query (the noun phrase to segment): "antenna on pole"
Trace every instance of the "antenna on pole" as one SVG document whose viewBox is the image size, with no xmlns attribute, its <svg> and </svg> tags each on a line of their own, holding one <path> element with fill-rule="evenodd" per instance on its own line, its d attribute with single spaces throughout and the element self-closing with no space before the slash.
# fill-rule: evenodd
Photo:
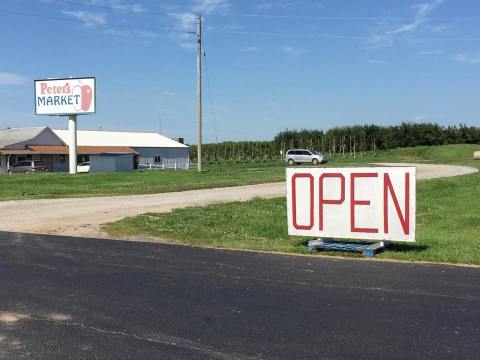
<svg viewBox="0 0 480 360">
<path fill-rule="evenodd" d="M 198 102 L 197 106 L 198 116 L 198 123 L 197 142 L 198 140 L 197 149 L 198 172 L 202 172 L 202 69 L 201 65 L 202 57 L 201 59 L 202 50 L 201 46 L 202 38 L 201 15 L 196 16 L 197 24 L 197 29 L 196 33 L 197 37 L 197 86 Z"/>
</svg>

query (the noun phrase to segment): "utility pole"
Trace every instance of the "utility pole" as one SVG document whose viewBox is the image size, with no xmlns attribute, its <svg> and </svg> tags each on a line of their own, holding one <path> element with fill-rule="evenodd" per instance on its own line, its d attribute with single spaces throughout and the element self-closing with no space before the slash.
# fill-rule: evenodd
<svg viewBox="0 0 480 360">
<path fill-rule="evenodd" d="M 197 149 L 198 172 L 202 172 L 202 74 L 201 59 L 202 61 L 201 52 L 202 31 L 201 24 L 201 15 L 196 16 L 197 24 L 197 79 L 198 107 L 198 129 L 197 138 L 198 142 Z"/>
</svg>

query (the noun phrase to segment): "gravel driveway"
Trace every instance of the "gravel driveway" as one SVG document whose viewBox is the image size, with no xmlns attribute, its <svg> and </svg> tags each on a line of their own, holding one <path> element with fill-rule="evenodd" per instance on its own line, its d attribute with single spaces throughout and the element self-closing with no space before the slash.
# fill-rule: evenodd
<svg viewBox="0 0 480 360">
<path fill-rule="evenodd" d="M 238 201 L 244 201 L 259 196 L 267 198 L 285 195 L 285 183 L 281 183 L 275 183 L 189 191 L 141 195 L 104 197 L 53 199 L 8 201 L 0 202 L 0 231 L 7 231 L 52 234 L 91 237 L 99 237 L 106 236 L 99 231 L 100 224 L 119 220 L 125 217 L 148 212 L 167 212 L 177 208 L 223 202 Z M 417 165 L 417 179 L 423 179 L 470 174 L 479 170 L 464 166 L 420 164 L 381 164 L 385 165 Z"/>
</svg>

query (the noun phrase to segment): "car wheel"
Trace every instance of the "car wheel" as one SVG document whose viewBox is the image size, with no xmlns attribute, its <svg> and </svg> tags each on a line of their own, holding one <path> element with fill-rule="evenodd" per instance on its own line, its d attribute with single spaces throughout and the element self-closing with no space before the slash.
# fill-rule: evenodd
<svg viewBox="0 0 480 360">
<path fill-rule="evenodd" d="M 319 161 L 318 162 L 318 158 L 317 160 L 316 158 L 312 160 L 313 165 L 317 165 Z"/>
<path fill-rule="evenodd" d="M 294 165 L 295 163 L 296 162 L 292 159 L 289 159 L 288 162 L 290 165 Z"/>
</svg>

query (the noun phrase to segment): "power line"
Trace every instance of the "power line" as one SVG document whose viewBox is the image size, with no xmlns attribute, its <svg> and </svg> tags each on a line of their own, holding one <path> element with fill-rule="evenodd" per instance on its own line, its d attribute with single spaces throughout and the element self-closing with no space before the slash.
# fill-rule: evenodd
<svg viewBox="0 0 480 360">
<path fill-rule="evenodd" d="M 387 20 L 396 21 L 411 21 L 413 18 L 403 17 L 377 16 L 378 17 L 359 17 L 337 16 L 320 16 L 298 15 L 279 15 L 269 14 L 247 13 L 214 13 L 209 15 L 210 17 L 214 16 L 233 17 L 267 18 L 278 19 L 288 19 L 311 20 L 321 20 L 344 21 L 383 21 Z M 424 21 L 450 21 L 454 22 L 459 21 L 479 21 L 480 18 L 428 18 Z"/>
<path fill-rule="evenodd" d="M 299 37 L 321 39 L 350 39 L 361 40 L 368 39 L 369 35 L 341 35 L 319 34 L 296 33 L 276 32 L 261 32 L 241 31 L 219 30 L 208 30 L 208 29 L 204 32 L 211 33 L 228 34 L 237 35 L 260 36 L 292 37 Z M 395 40 L 420 41 L 480 41 L 480 38 L 445 38 L 433 37 L 429 38 L 407 37 L 395 37 Z"/>
<path fill-rule="evenodd" d="M 52 2 L 63 5 L 70 6 L 68 5 L 81 6 L 87 8 L 94 8 L 108 10 L 125 13 L 134 13 L 138 14 L 145 13 L 153 13 L 147 9 L 141 8 L 135 8 L 135 6 L 130 5 L 126 5 L 122 6 L 121 4 L 111 5 L 110 6 L 106 5 L 102 5 L 95 3 L 87 3 L 85 2 L 72 0 L 58 1 L 53 0 Z M 49 5 L 44 2 L 40 1 L 44 5 Z"/>
<path fill-rule="evenodd" d="M 238 31 L 208 29 L 204 32 L 211 33 L 252 36 L 264 36 L 287 37 L 299 37 L 321 39 L 328 39 L 339 40 L 343 39 L 362 40 L 367 39 L 368 35 L 361 36 L 359 35 L 339 35 L 307 33 L 268 32 Z M 114 28 L 120 28 L 161 33 L 165 32 L 187 34 L 192 32 L 185 30 L 179 30 L 175 28 L 165 28 L 143 27 L 129 25 L 110 23 L 100 24 L 94 24 L 99 27 Z M 18 16 L 22 16 L 54 20 L 58 21 L 71 22 L 83 24 L 87 23 L 86 21 L 78 19 L 23 12 L 10 10 L 0 9 L 0 13 L 3 13 Z M 427 38 L 405 37 L 395 37 L 396 40 L 417 41 L 480 41 L 480 38 L 441 38 L 437 37 Z"/>
<path fill-rule="evenodd" d="M 128 25 L 109 23 L 101 24 L 103 23 L 99 23 L 94 25 L 101 27 L 114 28 L 122 28 L 134 30 L 148 31 L 160 33 L 165 32 L 176 33 L 180 33 L 184 34 L 189 32 L 181 30 L 171 28 L 161 28 L 143 27 Z M 84 24 L 89 22 L 83 20 L 71 18 L 46 15 L 31 13 L 9 10 L 0 9 L 0 13 L 3 13 L 16 16 L 23 16 L 30 17 L 47 19 L 59 21 L 79 23 Z"/>
<path fill-rule="evenodd" d="M 121 4 L 111 5 L 102 5 L 95 3 L 87 3 L 80 1 L 69 0 L 65 1 L 59 1 L 57 0 L 56 3 L 66 6 L 80 6 L 89 9 L 89 8 L 106 10 L 124 14 L 129 13 L 127 14 L 146 15 L 161 15 L 165 17 L 171 16 L 176 14 L 169 12 L 165 12 L 153 11 L 149 9 L 145 8 L 136 8 L 130 4 L 130 6 L 126 5 L 122 7 Z M 192 19 L 196 18 L 192 14 Z M 48 5 L 47 3 L 43 5 Z"/>
<path fill-rule="evenodd" d="M 317 38 L 334 39 L 364 39 L 368 36 L 344 35 L 339 35 L 317 34 L 298 33 L 276 32 L 260 32 L 246 31 L 224 30 L 210 30 L 208 29 L 204 32 L 213 33 L 225 34 L 240 35 L 263 36 L 295 37 Z"/>
<path fill-rule="evenodd" d="M 285 15 L 253 13 L 214 13 L 207 15 L 210 17 L 240 17 L 261 18 L 284 19 L 318 20 L 347 21 L 382 21 L 386 20 L 397 21 L 409 21 L 413 19 L 408 17 L 378 16 L 363 17 L 347 16 L 324 16 L 302 15 Z M 56 1 L 56 3 L 60 3 L 63 5 L 76 5 L 88 8 L 96 8 L 108 10 L 125 13 L 146 14 L 162 15 L 167 16 L 172 15 L 172 13 L 166 12 L 153 11 L 144 7 L 135 8 L 135 4 L 131 5 L 113 4 L 109 6 L 91 2 L 87 3 L 83 1 L 73 0 L 67 0 L 65 1 Z M 450 21 L 454 22 L 467 21 L 480 21 L 480 18 L 456 17 L 452 18 L 444 17 L 431 17 L 424 20 L 428 22 L 435 21 Z M 184 13 L 189 13 L 189 11 L 185 11 Z"/>
</svg>

